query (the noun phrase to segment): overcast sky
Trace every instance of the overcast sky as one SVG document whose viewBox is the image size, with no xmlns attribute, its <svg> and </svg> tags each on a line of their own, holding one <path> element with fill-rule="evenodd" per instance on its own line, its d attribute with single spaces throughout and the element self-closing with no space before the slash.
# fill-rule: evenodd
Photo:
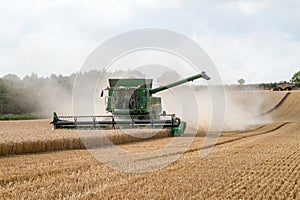
<svg viewBox="0 0 300 200">
<path fill-rule="evenodd" d="M 48 76 L 53 73 L 67 75 L 79 69 L 89 54 L 104 41 L 117 34 L 134 29 L 149 27 L 170 29 L 186 35 L 194 40 L 206 51 L 213 61 L 225 83 L 236 83 L 238 78 L 244 78 L 247 83 L 270 82 L 290 79 L 292 75 L 300 69 L 300 1 L 294 0 L 193 0 L 189 1 L 171 0 L 147 0 L 135 1 L 125 0 L 121 1 L 81 0 L 46 0 L 10 1 L 0 0 L 0 76 L 10 73 L 23 77 L 34 72 L 41 76 Z"/>
</svg>

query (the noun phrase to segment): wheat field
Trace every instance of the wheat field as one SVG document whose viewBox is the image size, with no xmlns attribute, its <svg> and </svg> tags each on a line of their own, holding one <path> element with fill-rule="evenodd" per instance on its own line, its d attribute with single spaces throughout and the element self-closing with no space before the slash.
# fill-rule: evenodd
<svg viewBox="0 0 300 200">
<path fill-rule="evenodd" d="M 100 163 L 86 150 L 82 149 L 82 143 L 76 144 L 78 137 L 74 131 L 66 130 L 52 131 L 47 121 L 41 120 L 25 122 L 0 122 L 1 131 L 0 152 L 4 152 L 0 158 L 0 199 L 7 199 L 300 199 L 300 130 L 300 93 L 296 92 L 287 93 L 283 92 L 265 94 L 269 99 L 264 104 L 264 112 L 269 112 L 273 122 L 242 131 L 224 132 L 209 155 L 202 159 L 199 158 L 199 151 L 207 147 L 202 146 L 204 138 L 202 132 L 197 135 L 190 146 L 180 158 L 165 168 L 152 172 L 136 174 L 120 172 Z M 145 153 L 157 150 L 168 145 L 175 138 L 165 137 L 165 133 L 161 133 L 163 138 L 127 143 L 117 142 L 120 148 L 137 153 Z M 44 146 L 44 152 L 37 150 L 31 154 L 26 148 L 45 145 L 48 141 L 68 141 L 75 149 L 62 147 L 57 149 Z M 5 149 L 10 145 L 23 143 L 31 140 L 33 146 L 22 145 L 8 153 Z M 168 159 L 175 151 L 167 151 L 160 156 L 164 159 Z M 25 149 L 26 155 L 9 155 L 21 153 Z M 147 162 L 155 162 L 155 158 L 150 158 Z M 184 140 L 187 136 L 183 136 L 179 139 Z M 59 144 L 52 142 L 53 146 Z M 126 140 L 122 137 L 119 141 Z M 56 150 L 67 149 L 63 151 Z"/>
</svg>

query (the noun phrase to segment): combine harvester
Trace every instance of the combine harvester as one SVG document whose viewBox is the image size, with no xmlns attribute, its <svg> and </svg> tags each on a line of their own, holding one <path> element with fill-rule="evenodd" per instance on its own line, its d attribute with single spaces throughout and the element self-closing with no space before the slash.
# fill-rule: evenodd
<svg viewBox="0 0 300 200">
<path fill-rule="evenodd" d="M 162 113 L 161 97 L 156 97 L 152 95 L 162 91 L 194 80 L 199 78 L 203 78 L 209 81 L 210 77 L 204 72 L 173 83 L 167 85 L 152 89 L 152 79 L 109 79 L 109 87 L 104 90 L 108 90 L 108 96 L 105 97 L 105 101 L 106 111 L 111 113 L 113 115 L 87 116 L 58 116 L 54 111 L 53 121 L 50 123 L 54 125 L 54 129 L 67 128 L 84 129 L 88 128 L 99 129 L 132 128 L 136 128 L 140 127 L 145 128 L 161 128 L 170 129 L 173 136 L 178 136 L 184 133 L 186 126 L 186 122 L 183 121 L 174 114 L 166 114 L 165 110 Z M 101 96 L 102 98 L 104 93 L 102 89 Z"/>
</svg>

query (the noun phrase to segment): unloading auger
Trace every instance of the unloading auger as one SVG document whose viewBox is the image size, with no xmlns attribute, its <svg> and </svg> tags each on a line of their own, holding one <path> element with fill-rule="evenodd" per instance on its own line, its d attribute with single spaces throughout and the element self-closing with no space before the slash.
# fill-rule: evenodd
<svg viewBox="0 0 300 200">
<path fill-rule="evenodd" d="M 204 72 L 167 85 L 152 89 L 152 79 L 109 79 L 109 87 L 105 89 L 109 95 L 105 97 L 105 105 L 106 111 L 111 113 L 111 115 L 87 116 L 58 116 L 55 111 L 53 115 L 53 121 L 49 123 L 52 123 L 55 129 L 64 128 L 82 128 L 105 129 L 128 128 L 166 128 L 171 130 L 173 136 L 177 136 L 183 134 L 186 128 L 186 122 L 183 121 L 174 114 L 166 114 L 166 112 L 162 110 L 161 97 L 155 97 L 154 94 L 199 78 L 203 78 L 208 81 L 211 78 Z M 101 96 L 102 98 L 104 93 L 102 89 Z"/>
</svg>

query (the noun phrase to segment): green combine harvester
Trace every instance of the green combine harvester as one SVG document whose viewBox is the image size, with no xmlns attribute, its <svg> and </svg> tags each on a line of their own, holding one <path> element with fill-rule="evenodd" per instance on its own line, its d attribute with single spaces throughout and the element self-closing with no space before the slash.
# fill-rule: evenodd
<svg viewBox="0 0 300 200">
<path fill-rule="evenodd" d="M 54 112 L 52 123 L 55 129 L 64 128 L 71 128 L 84 129 L 88 128 L 101 129 L 130 128 L 136 128 L 140 127 L 145 128 L 166 128 L 171 130 L 173 136 L 178 136 L 184 133 L 186 126 L 186 122 L 182 121 L 173 114 L 167 114 L 164 110 L 162 113 L 161 97 L 156 97 L 152 95 L 164 90 L 192 81 L 199 78 L 203 78 L 209 81 L 210 77 L 204 72 L 173 83 L 153 89 L 152 86 L 152 79 L 109 79 L 109 87 L 105 89 L 109 95 L 105 97 L 105 103 L 106 111 L 111 113 L 113 115 L 87 116 L 59 116 Z M 105 92 L 102 89 L 101 96 L 102 98 Z"/>
</svg>

